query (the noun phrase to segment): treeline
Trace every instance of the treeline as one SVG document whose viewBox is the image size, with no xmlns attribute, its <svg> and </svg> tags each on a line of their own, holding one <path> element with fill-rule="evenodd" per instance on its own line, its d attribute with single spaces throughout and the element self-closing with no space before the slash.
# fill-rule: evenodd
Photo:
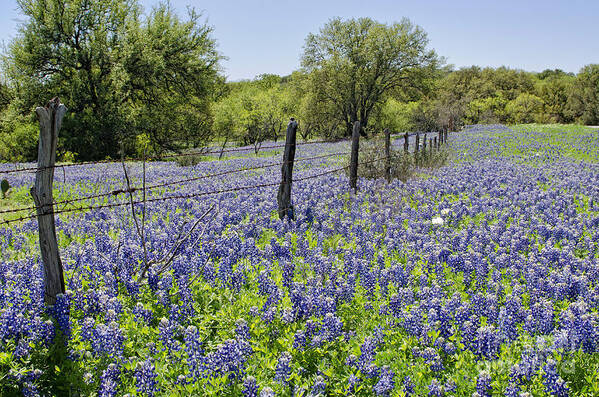
<svg viewBox="0 0 599 397">
<path fill-rule="evenodd" d="M 374 108 L 366 131 L 375 133 L 389 127 L 393 131 L 436 131 L 446 128 L 454 130 L 466 124 L 519 123 L 577 123 L 589 125 L 599 125 L 599 65 L 586 65 L 577 75 L 559 70 L 547 70 L 537 73 L 505 68 L 482 68 L 474 66 L 457 70 L 442 69 L 423 91 L 392 92 Z M 228 83 L 228 94 L 216 102 L 213 108 L 215 128 L 223 142 L 228 139 L 250 144 L 266 139 L 276 140 L 282 136 L 283 128 L 289 117 L 297 117 L 300 121 L 298 132 L 304 139 L 316 136 L 331 138 L 337 138 L 346 135 L 345 125 L 334 116 L 335 112 L 326 110 L 327 101 L 317 101 L 309 87 L 310 76 L 301 72 L 295 72 L 289 76 L 262 75 L 251 81 Z"/>
<path fill-rule="evenodd" d="M 36 159 L 38 132 L 33 110 L 57 95 L 69 109 L 58 142 L 59 160 L 82 160 L 177 151 L 213 143 L 255 145 L 256 151 L 264 140 L 279 140 L 290 117 L 299 120 L 299 135 L 305 139 L 316 137 L 332 139 L 349 135 L 354 121 L 360 121 L 365 136 L 389 127 L 393 131 L 456 129 L 465 124 L 488 123 L 566 123 L 599 124 L 599 65 L 587 65 L 576 75 L 557 70 L 534 73 L 502 67 L 498 69 L 473 67 L 453 70 L 429 47 L 426 32 L 406 19 L 392 24 L 383 24 L 368 18 L 344 20 L 333 18 L 316 33 L 309 34 L 301 54 L 301 68 L 288 76 L 262 75 L 250 81 L 226 82 L 219 65 L 221 59 L 212 30 L 201 15 L 191 10 L 185 18 L 178 16 L 167 2 L 159 4 L 144 14 L 137 0 L 19 0 L 18 4 L 25 18 L 15 39 L 11 41 L 2 57 L 0 80 L 0 161 L 20 161 Z"/>
</svg>

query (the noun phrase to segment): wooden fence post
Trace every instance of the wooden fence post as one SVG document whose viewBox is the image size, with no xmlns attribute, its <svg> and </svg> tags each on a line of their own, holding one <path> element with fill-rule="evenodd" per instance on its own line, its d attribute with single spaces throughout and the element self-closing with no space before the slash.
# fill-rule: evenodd
<svg viewBox="0 0 599 397">
<path fill-rule="evenodd" d="M 352 141 L 351 151 L 350 172 L 350 188 L 354 188 L 354 193 L 357 193 L 357 182 L 358 164 L 359 158 L 358 154 L 359 150 L 359 146 L 360 128 L 361 126 L 359 121 L 356 121 L 353 126 Z"/>
<path fill-rule="evenodd" d="M 387 182 L 390 182 L 391 176 L 391 160 L 390 155 L 391 157 L 390 148 L 390 132 L 388 128 L 384 130 L 385 136 L 385 175 Z"/>
<path fill-rule="evenodd" d="M 433 150 L 433 138 L 429 138 L 429 155 L 432 156 Z"/>
<path fill-rule="evenodd" d="M 408 154 L 409 150 L 409 134 L 406 132 L 404 135 L 404 150 L 405 154 Z"/>
<path fill-rule="evenodd" d="M 39 234 L 39 240 L 44 272 L 45 293 L 44 298 L 46 304 L 53 305 L 58 294 L 65 293 L 65 285 L 62 265 L 58 248 L 53 207 L 53 182 L 57 140 L 63 117 L 67 110 L 65 106 L 61 104 L 58 98 L 54 98 L 44 107 L 35 108 L 40 124 L 40 132 L 38 148 L 38 169 L 36 173 L 35 184 L 30 191 L 36 206 Z"/>
<path fill-rule="evenodd" d="M 415 162 L 419 161 L 418 160 L 418 154 L 420 142 L 420 136 L 419 132 L 416 133 L 415 146 L 414 154 Z"/>
<path fill-rule="evenodd" d="M 426 150 L 427 148 L 427 135 L 425 132 L 423 139 L 422 153 L 425 157 L 427 154 Z"/>
<path fill-rule="evenodd" d="M 288 123 L 286 135 L 286 142 L 284 151 L 283 162 L 281 169 L 282 174 L 282 178 L 277 197 L 278 205 L 278 213 L 281 220 L 287 215 L 289 219 L 294 220 L 294 210 L 291 204 L 291 194 L 292 176 L 296 145 L 296 135 L 298 124 L 292 117 Z"/>
<path fill-rule="evenodd" d="M 439 144 L 436 136 L 435 138 L 434 136 L 433 141 L 435 149 L 438 149 L 439 148 Z"/>
</svg>

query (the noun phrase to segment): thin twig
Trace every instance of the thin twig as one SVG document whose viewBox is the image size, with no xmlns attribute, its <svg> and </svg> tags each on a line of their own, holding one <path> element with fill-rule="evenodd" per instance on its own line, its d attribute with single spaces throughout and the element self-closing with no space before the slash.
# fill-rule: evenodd
<svg viewBox="0 0 599 397">
<path fill-rule="evenodd" d="M 147 269 L 148 266 L 147 261 L 147 251 L 145 241 L 143 237 L 143 232 L 140 227 L 135 210 L 134 204 L 136 204 L 133 198 L 133 195 L 127 170 L 124 160 L 124 154 L 121 159 L 122 161 L 122 165 L 127 186 L 129 193 L 130 204 L 132 216 L 133 217 L 137 232 L 141 239 L 144 253 L 144 265 Z M 122 153 L 124 153 L 124 148 L 122 148 Z"/>
</svg>

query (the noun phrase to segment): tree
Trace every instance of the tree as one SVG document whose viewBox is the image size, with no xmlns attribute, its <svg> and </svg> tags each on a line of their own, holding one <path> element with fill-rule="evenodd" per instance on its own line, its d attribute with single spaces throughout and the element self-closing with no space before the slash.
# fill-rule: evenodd
<svg viewBox="0 0 599 397">
<path fill-rule="evenodd" d="M 535 85 L 535 93 L 544 103 L 543 118 L 543 122 L 560 123 L 572 122 L 572 118 L 568 113 L 568 95 L 572 89 L 572 85 L 575 80 L 573 75 L 558 70 L 554 72 L 549 70 L 543 72 L 536 77 L 540 80 Z"/>
<path fill-rule="evenodd" d="M 280 77 L 275 75 L 261 75 L 256 80 L 229 83 L 230 91 L 228 95 L 221 98 L 213 105 L 214 115 L 214 123 L 213 127 L 220 139 L 226 142 L 233 141 L 247 145 L 253 145 L 257 154 L 262 143 L 268 139 L 277 140 L 281 135 L 286 122 L 293 113 L 293 98 L 282 88 Z"/>
<path fill-rule="evenodd" d="M 302 64 L 311 75 L 312 87 L 318 101 L 328 103 L 332 110 L 329 117 L 338 121 L 344 126 L 346 135 L 351 135 L 353 123 L 359 121 L 365 130 L 368 126 L 369 117 L 377 105 L 384 101 L 386 94 L 399 87 L 418 87 L 438 67 L 439 59 L 434 51 L 427 49 L 428 41 L 426 33 L 407 19 L 390 25 L 380 23 L 368 18 L 344 20 L 337 18 L 331 20 L 316 34 L 308 34 L 302 57 Z"/>
<path fill-rule="evenodd" d="M 577 76 L 574 84 L 572 85 L 568 100 L 568 114 L 579 122 L 589 125 L 599 125 L 599 64 L 591 64 L 583 67 Z"/>
<path fill-rule="evenodd" d="M 18 36 L 11 42 L 4 64 L 8 83 L 22 105 L 22 113 L 29 113 L 35 107 L 58 95 L 69 109 L 61 131 L 59 147 L 78 153 L 81 159 L 95 159 L 117 155 L 121 141 L 130 153 L 134 153 L 135 137 L 141 134 L 147 135 L 154 150 L 179 149 L 191 135 L 197 137 L 197 131 L 208 131 L 207 125 L 210 121 L 207 101 L 214 85 L 218 83 L 217 75 L 219 58 L 211 35 L 211 28 L 200 21 L 200 15 L 191 10 L 187 21 L 180 20 L 167 3 L 156 6 L 144 20 L 137 0 L 18 0 L 19 7 L 27 19 L 21 24 Z"/>
<path fill-rule="evenodd" d="M 542 114 L 544 102 L 540 98 L 534 95 L 526 93 L 522 93 L 516 98 L 506 104 L 506 111 L 512 121 L 518 123 L 531 123 L 540 121 Z"/>
</svg>

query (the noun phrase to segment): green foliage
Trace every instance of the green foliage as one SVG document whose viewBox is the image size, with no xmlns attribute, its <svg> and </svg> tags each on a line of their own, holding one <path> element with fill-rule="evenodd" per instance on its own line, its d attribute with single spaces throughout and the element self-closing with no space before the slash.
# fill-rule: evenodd
<svg viewBox="0 0 599 397">
<path fill-rule="evenodd" d="M 535 86 L 536 95 L 543 101 L 544 105 L 542 118 L 543 122 L 558 123 L 566 123 L 574 121 L 568 113 L 568 96 L 571 91 L 575 77 L 564 73 L 554 73 L 548 74 L 546 70 L 537 76 L 539 79 Z"/>
<path fill-rule="evenodd" d="M 71 151 L 67 151 L 61 156 L 62 158 L 60 159 L 64 162 L 70 163 L 74 163 L 75 162 L 77 157 L 77 153 L 69 152 Z"/>
<path fill-rule="evenodd" d="M 576 78 L 575 82 L 572 86 L 568 101 L 568 112 L 571 117 L 584 124 L 591 125 L 599 125 L 599 64 L 591 64 L 582 68 Z"/>
<path fill-rule="evenodd" d="M 370 117 L 375 107 L 383 102 L 387 93 L 402 87 L 419 87 L 438 66 L 439 60 L 434 51 L 427 48 L 428 42 L 427 35 L 423 30 L 406 19 L 390 25 L 380 23 L 368 18 L 343 20 L 336 18 L 325 24 L 318 34 L 308 34 L 302 57 L 302 64 L 310 74 L 311 90 L 315 96 L 315 105 L 326 104 L 324 108 L 329 119 L 334 119 L 342 125 L 346 136 L 351 134 L 353 123 L 359 119 L 363 128 L 367 128 Z"/>
<path fill-rule="evenodd" d="M 401 132 L 412 131 L 415 129 L 413 121 L 414 121 L 414 115 L 418 108 L 419 102 L 409 102 L 405 103 L 399 101 L 394 98 L 388 98 L 381 106 L 375 123 L 377 131 L 381 131 L 388 127 L 392 132 Z"/>
<path fill-rule="evenodd" d="M 23 115 L 18 110 L 20 102 L 14 100 L 0 116 L 0 161 L 20 162 L 35 159 L 37 154 L 37 144 L 39 133 L 39 128 L 33 114 Z"/>
<path fill-rule="evenodd" d="M 257 153 L 262 142 L 268 139 L 276 141 L 284 134 L 284 129 L 288 120 L 294 115 L 294 104 L 289 92 L 280 82 L 280 77 L 273 75 L 263 75 L 250 82 L 240 82 L 231 84 L 231 92 L 212 105 L 212 111 L 214 115 L 213 129 L 219 139 L 225 142 L 234 141 L 239 144 L 248 145 L 254 145 Z"/>
<path fill-rule="evenodd" d="M 509 102 L 506 106 L 506 111 L 512 121 L 516 123 L 527 123 L 538 122 L 542 120 L 543 102 L 540 98 L 534 95 L 526 93 L 521 93 L 517 98 Z"/>
<path fill-rule="evenodd" d="M 6 194 L 8 191 L 10 187 L 10 186 L 9 182 L 5 179 L 3 179 L 0 183 L 0 189 L 2 193 L 2 197 L 3 199 L 6 198 Z"/>
<path fill-rule="evenodd" d="M 94 159 L 115 156 L 123 140 L 128 153 L 134 152 L 136 135 L 144 133 L 150 138 L 153 151 L 173 150 L 188 144 L 198 144 L 204 141 L 209 131 L 210 119 L 208 103 L 219 80 L 217 73 L 219 56 L 216 51 L 210 28 L 201 19 L 201 15 L 190 10 L 187 20 L 181 20 L 167 3 L 159 4 L 143 19 L 137 0 L 18 0 L 19 8 L 26 18 L 20 28 L 20 33 L 9 45 L 5 68 L 8 84 L 13 87 L 19 102 L 19 111 L 28 115 L 34 107 L 45 103 L 54 96 L 59 96 L 69 109 L 59 138 L 61 146 L 66 150 L 78 153 L 82 159 Z M 22 156 L 31 160 L 30 154 L 23 151 Z"/>
</svg>

